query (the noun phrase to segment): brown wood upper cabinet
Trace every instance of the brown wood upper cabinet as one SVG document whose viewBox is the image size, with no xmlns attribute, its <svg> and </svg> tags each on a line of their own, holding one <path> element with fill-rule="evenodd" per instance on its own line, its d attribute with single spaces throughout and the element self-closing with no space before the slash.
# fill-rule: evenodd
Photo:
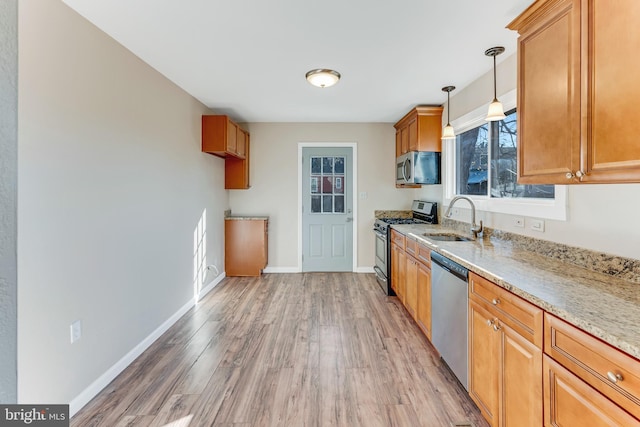
<svg viewBox="0 0 640 427">
<path fill-rule="evenodd" d="M 249 178 L 249 170 L 250 136 L 248 132 L 244 130 L 225 115 L 202 115 L 202 151 L 220 157 L 225 158 L 225 189 L 247 189 L 250 187 Z"/>
<path fill-rule="evenodd" d="M 443 108 L 438 106 L 418 106 L 413 109 L 394 125 L 396 132 L 396 157 L 411 151 L 427 151 L 442 152 L 441 146 L 442 114 Z"/>
<path fill-rule="evenodd" d="M 221 157 L 233 156 L 239 158 L 245 158 L 246 148 L 246 142 L 248 133 L 241 128 L 226 115 L 202 115 L 202 151 Z"/>
<path fill-rule="evenodd" d="M 640 110 L 636 105 L 640 95 L 640 82 L 636 77 L 640 71 L 640 58 L 637 53 L 640 46 L 640 32 L 636 30 L 640 18 L 640 1 L 634 0 L 538 0 L 507 26 L 519 32 L 518 51 L 518 182 L 536 184 L 608 183 L 640 182 L 640 145 L 636 139 L 640 131 Z"/>
</svg>

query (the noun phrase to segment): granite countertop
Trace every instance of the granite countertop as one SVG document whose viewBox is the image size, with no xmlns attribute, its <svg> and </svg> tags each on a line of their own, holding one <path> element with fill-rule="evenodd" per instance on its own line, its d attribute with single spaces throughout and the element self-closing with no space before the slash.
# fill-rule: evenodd
<svg viewBox="0 0 640 427">
<path fill-rule="evenodd" d="M 482 237 L 474 242 L 431 241 L 424 232 L 456 232 L 455 230 L 436 225 L 393 225 L 392 228 L 447 257 L 543 309 L 573 324 L 634 357 L 640 359 L 640 283 L 585 268 L 525 249 L 511 241 L 491 236 Z"/>
<path fill-rule="evenodd" d="M 245 215 L 247 216 L 239 215 L 234 215 L 230 216 L 226 216 L 225 219 L 226 220 L 269 220 L 269 216 L 263 216 Z"/>
</svg>

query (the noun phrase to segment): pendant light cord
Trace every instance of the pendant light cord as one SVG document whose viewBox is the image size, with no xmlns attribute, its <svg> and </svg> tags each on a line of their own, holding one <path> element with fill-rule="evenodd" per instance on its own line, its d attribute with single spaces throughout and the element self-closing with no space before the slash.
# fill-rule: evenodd
<svg viewBox="0 0 640 427">
<path fill-rule="evenodd" d="M 496 55 L 494 55 L 493 58 L 494 62 L 493 66 L 494 82 L 494 101 L 497 101 L 497 89 L 496 66 Z"/>
</svg>

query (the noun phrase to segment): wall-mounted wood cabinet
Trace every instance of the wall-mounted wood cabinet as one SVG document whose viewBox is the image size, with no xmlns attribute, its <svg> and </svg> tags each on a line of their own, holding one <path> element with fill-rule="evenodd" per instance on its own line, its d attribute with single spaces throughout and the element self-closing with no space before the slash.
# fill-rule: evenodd
<svg viewBox="0 0 640 427">
<path fill-rule="evenodd" d="M 225 189 L 247 189 L 250 187 L 249 178 L 249 170 L 250 136 L 248 132 L 243 129 L 225 115 L 202 115 L 202 151 L 220 157 L 225 158 Z"/>
<path fill-rule="evenodd" d="M 640 97 L 640 82 L 636 77 L 640 71 L 640 58 L 637 53 L 640 45 L 640 32 L 636 30 L 640 18 L 640 2 L 634 0 L 538 0 L 507 27 L 520 33 L 518 44 L 518 181 L 527 184 L 558 184 L 640 182 L 640 144 L 636 141 L 640 130 L 640 111 L 637 107 L 637 101 Z"/>
<path fill-rule="evenodd" d="M 396 157 L 411 151 L 426 151 L 441 152 L 442 148 L 441 142 L 442 120 L 442 114 L 443 108 L 438 106 L 418 106 L 413 109 L 394 125 L 396 129 Z"/>
</svg>

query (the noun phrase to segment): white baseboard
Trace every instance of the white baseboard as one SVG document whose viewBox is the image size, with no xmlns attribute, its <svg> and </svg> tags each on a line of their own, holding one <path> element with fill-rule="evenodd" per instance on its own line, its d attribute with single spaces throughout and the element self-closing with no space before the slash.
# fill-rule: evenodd
<svg viewBox="0 0 640 427">
<path fill-rule="evenodd" d="M 268 267 L 263 270 L 264 274 L 273 273 L 299 273 L 302 271 L 296 267 Z M 374 273 L 373 267 L 356 267 L 354 270 L 355 273 Z"/>
<path fill-rule="evenodd" d="M 135 360 L 139 356 L 156 340 L 174 324 L 190 309 L 196 304 L 196 298 L 192 298 L 168 319 L 104 373 L 72 400 L 69 405 L 69 416 L 72 417 Z M 225 278 L 225 273 L 223 273 L 202 289 L 197 298 L 198 302 L 209 292 Z"/>
<path fill-rule="evenodd" d="M 265 273 L 299 273 L 302 271 L 297 267 L 267 267 L 262 271 Z"/>
</svg>

